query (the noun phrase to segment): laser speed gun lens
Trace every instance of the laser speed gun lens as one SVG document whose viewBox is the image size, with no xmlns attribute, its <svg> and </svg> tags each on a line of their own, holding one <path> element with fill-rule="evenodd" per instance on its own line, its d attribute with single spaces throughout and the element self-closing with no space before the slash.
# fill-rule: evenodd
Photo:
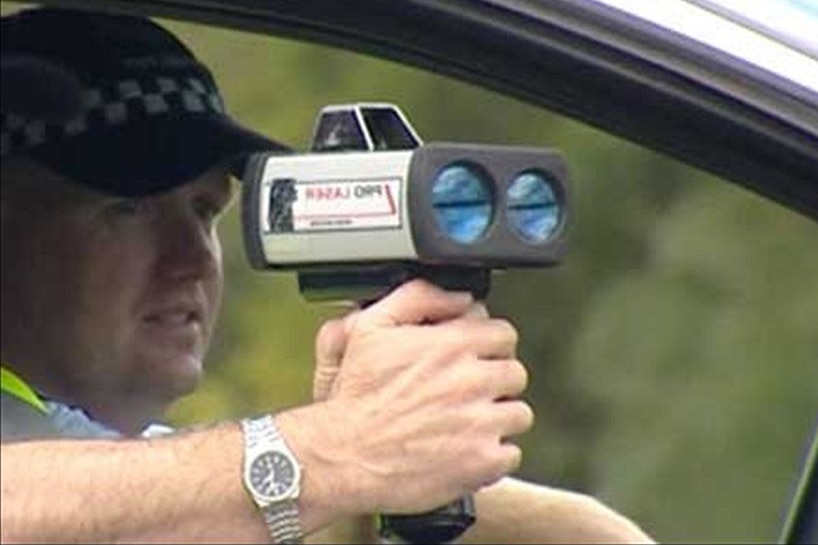
<svg viewBox="0 0 818 545">
<path fill-rule="evenodd" d="M 507 215 L 510 226 L 514 232 L 527 242 L 538 244 L 547 241 L 555 232 L 559 226 L 561 218 L 561 207 L 551 183 L 545 175 L 537 171 L 528 171 L 520 174 L 513 180 L 507 191 Z"/>
<path fill-rule="evenodd" d="M 468 244 L 477 241 L 485 232 L 491 222 L 493 211 L 493 201 L 489 184 L 481 169 L 475 165 L 458 163 L 443 168 L 435 179 L 432 188 L 432 203 L 439 226 L 450 238 L 459 243 Z"/>
</svg>

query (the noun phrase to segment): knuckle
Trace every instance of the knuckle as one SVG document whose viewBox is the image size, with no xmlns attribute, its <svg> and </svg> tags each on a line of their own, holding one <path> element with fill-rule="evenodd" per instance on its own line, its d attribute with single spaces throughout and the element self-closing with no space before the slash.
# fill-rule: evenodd
<svg viewBox="0 0 818 545">
<path fill-rule="evenodd" d="M 501 412 L 499 416 L 500 419 L 497 423 L 497 429 L 501 440 L 511 436 L 523 434 L 531 429 L 534 423 L 535 418 L 535 414 L 531 406 L 527 403 L 523 401 L 518 400 L 516 401 L 506 401 L 499 404 L 498 409 Z"/>
<path fill-rule="evenodd" d="M 472 352 L 476 343 L 485 333 L 483 328 L 479 326 L 479 322 L 474 320 L 460 320 L 445 325 L 445 334 L 442 338 L 443 342 L 454 351 L 462 353 L 467 353 Z"/>
<path fill-rule="evenodd" d="M 431 283 L 421 278 L 414 278 L 403 285 L 403 290 L 411 293 L 416 296 L 425 297 L 429 297 L 438 292 L 438 289 Z"/>
<path fill-rule="evenodd" d="M 516 445 L 507 443 L 503 445 L 504 451 L 506 473 L 510 473 L 518 469 L 521 465 L 523 456 L 521 448 Z"/>
<path fill-rule="evenodd" d="M 497 360 L 495 378 L 502 387 L 503 397 L 510 398 L 517 397 L 525 391 L 529 383 L 529 374 L 527 369 L 519 360 L 513 359 L 507 360 Z"/>
<path fill-rule="evenodd" d="M 515 379 L 517 383 L 517 388 L 520 393 L 528 387 L 530 375 L 525 365 L 520 360 L 511 360 L 510 368 L 509 372 Z"/>
<path fill-rule="evenodd" d="M 485 370 L 483 365 L 477 359 L 462 360 L 462 364 L 457 367 L 458 371 L 456 382 L 467 399 L 474 399 L 486 396 L 491 392 L 492 378 Z"/>
<path fill-rule="evenodd" d="M 493 324 L 496 329 L 498 337 L 502 342 L 511 346 L 516 346 L 519 340 L 519 334 L 515 326 L 509 321 L 505 319 L 494 319 Z"/>
<path fill-rule="evenodd" d="M 485 471 L 482 485 L 489 485 L 499 480 L 513 472 L 519 468 L 522 462 L 522 450 L 516 445 L 508 443 L 502 443 L 494 446 L 486 457 Z"/>
<path fill-rule="evenodd" d="M 477 330 L 472 322 L 461 320 L 452 323 L 452 327 L 446 327 L 446 331 L 445 340 L 447 344 L 453 347 L 464 348 L 468 348 L 471 344 L 473 337 Z"/>
<path fill-rule="evenodd" d="M 535 413 L 532 407 L 527 403 L 519 400 L 517 408 L 518 413 L 517 418 L 516 427 L 521 433 L 530 429 L 533 427 L 535 420 Z"/>
<path fill-rule="evenodd" d="M 485 304 L 480 302 L 475 302 L 472 306 L 469 312 L 472 317 L 483 319 L 487 319 L 490 315 L 487 308 Z"/>
</svg>

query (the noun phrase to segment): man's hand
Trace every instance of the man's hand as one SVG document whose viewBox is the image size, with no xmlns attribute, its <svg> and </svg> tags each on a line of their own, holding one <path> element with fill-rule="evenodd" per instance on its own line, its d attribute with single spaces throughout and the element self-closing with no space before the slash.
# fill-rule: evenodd
<svg viewBox="0 0 818 545">
<path fill-rule="evenodd" d="M 328 320 L 323 325 L 316 338 L 315 350 L 316 356 L 315 370 L 313 380 L 313 401 L 318 402 L 327 400 L 333 392 L 333 387 L 341 367 L 341 363 L 345 352 L 351 330 L 361 310 L 355 310 L 340 318 Z M 473 302 L 464 314 L 462 318 L 489 319 L 489 313 L 483 304 Z"/>
<path fill-rule="evenodd" d="M 306 487 L 310 486 L 309 474 L 332 475 L 331 486 L 346 515 L 374 512 L 423 512 L 501 479 L 520 464 L 520 448 L 506 442 L 506 438 L 526 431 L 533 422 L 531 407 L 516 399 L 526 387 L 527 373 L 516 357 L 517 333 L 506 321 L 489 319 L 484 307 L 475 303 L 469 294 L 445 292 L 423 281 L 412 281 L 370 307 L 328 324 L 322 330 L 317 343 L 316 397 L 328 400 L 304 410 L 280 414 L 279 423 L 305 466 Z"/>
</svg>

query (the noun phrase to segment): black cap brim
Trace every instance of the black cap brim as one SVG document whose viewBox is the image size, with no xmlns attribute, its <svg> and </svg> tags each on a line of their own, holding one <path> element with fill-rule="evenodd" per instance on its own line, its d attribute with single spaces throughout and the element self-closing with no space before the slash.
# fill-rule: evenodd
<svg viewBox="0 0 818 545">
<path fill-rule="evenodd" d="M 193 116 L 175 115 L 148 119 L 67 137 L 31 151 L 31 156 L 67 178 L 105 193 L 128 197 L 145 196 L 170 190 L 194 179 L 217 165 L 224 165 L 240 179 L 246 158 L 252 154 L 260 152 L 287 153 L 292 151 L 285 146 L 239 125 L 226 116 L 213 114 Z"/>
</svg>

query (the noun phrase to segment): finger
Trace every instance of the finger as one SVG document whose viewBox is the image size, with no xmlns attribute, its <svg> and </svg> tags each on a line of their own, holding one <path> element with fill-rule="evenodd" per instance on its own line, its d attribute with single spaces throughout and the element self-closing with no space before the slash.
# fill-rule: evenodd
<svg viewBox="0 0 818 545">
<path fill-rule="evenodd" d="M 523 434 L 531 429 L 534 423 L 535 417 L 533 410 L 529 404 L 520 400 L 496 402 L 493 409 L 495 414 L 496 422 L 502 438 Z"/>
<path fill-rule="evenodd" d="M 492 470 L 486 474 L 484 480 L 480 483 L 480 487 L 489 486 L 519 469 L 522 461 L 522 451 L 520 447 L 512 443 L 506 442 L 502 442 L 498 445 L 492 447 L 490 456 L 492 461 L 491 465 Z"/>
<path fill-rule="evenodd" d="M 431 329 L 429 333 L 447 335 L 453 344 L 457 343 L 467 348 L 470 353 L 482 359 L 514 359 L 516 355 L 519 334 L 512 324 L 506 320 L 488 319 L 462 318 L 432 327 L 439 328 L 439 332 Z"/>
<path fill-rule="evenodd" d="M 506 470 L 506 475 L 515 472 L 521 465 L 523 456 L 522 449 L 518 446 L 512 443 L 503 443 L 500 447 Z"/>
<path fill-rule="evenodd" d="M 511 359 L 500 360 L 496 359 L 470 361 L 467 365 L 460 365 L 457 369 L 457 379 L 474 396 L 493 401 L 513 400 L 519 398 L 527 388 L 528 382 L 528 372 L 522 363 L 517 360 Z"/>
<path fill-rule="evenodd" d="M 316 338 L 315 353 L 316 365 L 313 380 L 313 398 L 316 402 L 325 400 L 330 396 L 334 382 L 340 370 L 342 360 L 346 349 L 348 338 L 348 324 L 351 318 L 346 317 L 327 321 L 323 324 Z"/>
<path fill-rule="evenodd" d="M 523 394 L 527 387 L 529 378 L 528 372 L 524 365 L 517 360 L 512 359 L 508 360 L 484 360 L 480 362 L 487 374 L 487 382 L 492 398 L 497 400 L 506 399 L 514 399 L 519 397 Z"/>
<path fill-rule="evenodd" d="M 463 317 L 467 319 L 489 319 L 490 317 L 489 313 L 486 307 L 483 303 L 476 302 L 464 313 Z"/>
<path fill-rule="evenodd" d="M 424 280 L 416 279 L 403 284 L 387 296 L 363 311 L 360 320 L 362 324 L 378 327 L 433 323 L 461 317 L 473 305 L 473 296 L 468 292 L 456 292 L 444 290 Z"/>
</svg>

